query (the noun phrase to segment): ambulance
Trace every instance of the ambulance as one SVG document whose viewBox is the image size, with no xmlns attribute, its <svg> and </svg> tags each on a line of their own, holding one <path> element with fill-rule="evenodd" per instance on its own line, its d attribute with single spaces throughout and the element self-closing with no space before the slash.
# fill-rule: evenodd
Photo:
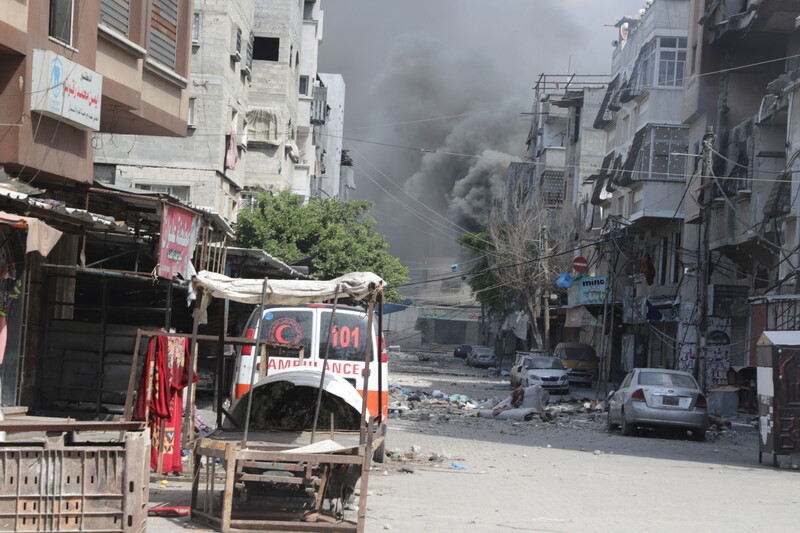
<svg viewBox="0 0 800 533">
<path fill-rule="evenodd" d="M 377 332 L 377 319 L 373 320 L 372 332 L 368 331 L 368 315 L 365 310 L 351 306 L 312 303 L 293 306 L 274 305 L 256 306 L 245 327 L 244 337 L 254 339 L 260 330 L 260 339 L 269 343 L 298 347 L 303 350 L 280 350 L 278 355 L 268 356 L 266 372 L 261 371 L 260 365 L 264 364 L 260 356 L 255 356 L 255 346 L 244 346 L 240 348 L 231 395 L 233 403 L 249 391 L 253 371 L 253 363 L 257 365 L 256 374 L 269 376 L 282 372 L 304 368 L 321 370 L 324 364 L 326 374 L 339 376 L 351 384 L 362 397 L 366 394 L 369 416 L 380 416 L 380 421 L 385 423 L 388 413 L 388 369 L 385 343 L 379 340 Z M 372 344 L 369 377 L 365 385 L 363 376 L 368 343 Z"/>
</svg>

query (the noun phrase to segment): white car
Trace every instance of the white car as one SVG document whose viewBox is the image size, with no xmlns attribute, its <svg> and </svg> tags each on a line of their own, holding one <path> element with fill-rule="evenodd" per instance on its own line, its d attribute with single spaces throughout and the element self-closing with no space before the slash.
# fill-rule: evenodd
<svg viewBox="0 0 800 533">
<path fill-rule="evenodd" d="M 608 412 L 608 430 L 621 426 L 623 435 L 632 435 L 639 426 L 659 427 L 687 429 L 692 431 L 692 438 L 703 441 L 709 424 L 706 399 L 692 375 L 685 372 L 664 369 L 638 368 L 628 373 L 618 389 L 609 393 Z"/>
<path fill-rule="evenodd" d="M 566 367 L 557 358 L 545 356 L 535 356 L 527 354 L 519 354 L 510 373 L 512 387 L 539 385 L 549 392 L 558 392 L 565 394 L 569 392 L 569 380 Z"/>
</svg>

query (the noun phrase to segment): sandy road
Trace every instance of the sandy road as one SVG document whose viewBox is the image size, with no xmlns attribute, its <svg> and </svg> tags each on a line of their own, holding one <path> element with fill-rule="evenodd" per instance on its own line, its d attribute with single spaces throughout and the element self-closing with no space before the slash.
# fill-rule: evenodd
<svg viewBox="0 0 800 533">
<path fill-rule="evenodd" d="M 800 478 L 797 471 L 758 465 L 756 431 L 738 425 L 734 431 L 709 442 L 694 442 L 672 435 L 643 435 L 628 438 L 605 430 L 604 416 L 566 416 L 553 422 L 502 422 L 463 415 L 446 408 L 430 408 L 420 417 L 412 410 L 390 420 L 389 447 L 401 453 L 400 460 L 391 460 L 374 470 L 369 480 L 368 531 L 439 532 L 541 531 L 550 532 L 692 532 L 797 531 L 800 494 Z M 481 398 L 506 395 L 510 390 L 501 379 L 467 367 L 450 355 L 440 353 L 423 362 L 411 354 L 394 359 L 390 381 L 409 390 L 438 390 Z M 454 458 L 469 468 L 461 471 L 450 467 Z M 430 455 L 445 456 L 442 462 L 428 461 Z M 403 466 L 414 473 L 398 472 Z"/>
</svg>

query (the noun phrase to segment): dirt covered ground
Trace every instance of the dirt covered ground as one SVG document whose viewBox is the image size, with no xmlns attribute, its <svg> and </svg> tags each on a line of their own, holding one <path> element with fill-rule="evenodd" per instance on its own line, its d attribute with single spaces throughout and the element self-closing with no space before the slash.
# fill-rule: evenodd
<svg viewBox="0 0 800 533">
<path fill-rule="evenodd" d="M 473 403 L 500 401 L 512 392 L 507 378 L 486 370 L 467 367 L 462 359 L 453 358 L 451 347 L 436 347 L 417 352 L 392 354 L 390 364 L 392 411 L 390 415 L 386 462 L 374 465 L 368 481 L 367 531 L 434 532 L 498 532 L 515 531 L 548 532 L 727 532 L 796 531 L 800 474 L 784 459 L 779 469 L 758 463 L 756 431 L 749 416 L 731 418 L 709 432 L 707 442 L 690 441 L 684 434 L 643 432 L 633 438 L 607 431 L 603 404 L 596 402 L 594 389 L 572 387 L 570 397 L 555 397 L 542 414 L 525 421 L 503 421 L 477 417 Z M 171 479 L 166 487 L 151 484 L 151 504 L 188 501 L 188 484 Z M 187 527 L 201 530 L 183 518 L 150 518 L 149 531 L 180 531 Z"/>
<path fill-rule="evenodd" d="M 634 438 L 606 431 L 605 413 L 594 409 L 595 390 L 572 387 L 571 400 L 546 407 L 547 415 L 523 423 L 479 418 L 461 405 L 431 399 L 425 394 L 438 390 L 447 395 L 461 394 L 477 400 L 501 399 L 512 392 L 507 379 L 483 370 L 468 368 L 448 350 L 440 349 L 417 353 L 398 354 L 392 358 L 390 380 L 396 387 L 391 396 L 410 408 L 391 415 L 388 445 L 394 456 L 375 469 L 369 479 L 368 530 L 452 532 L 523 531 L 576 532 L 704 531 L 709 532 L 795 530 L 800 478 L 788 463 L 778 470 L 758 463 L 756 432 L 748 416 L 727 420 L 703 442 L 692 441 L 682 434 L 644 432 Z M 401 389 L 424 399 L 411 403 Z"/>
</svg>

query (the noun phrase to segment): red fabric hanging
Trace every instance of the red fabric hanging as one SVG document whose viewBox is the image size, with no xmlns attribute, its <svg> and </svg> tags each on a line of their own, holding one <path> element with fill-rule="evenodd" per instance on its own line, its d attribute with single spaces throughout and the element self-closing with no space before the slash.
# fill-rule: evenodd
<svg viewBox="0 0 800 533">
<path fill-rule="evenodd" d="M 149 402 L 150 413 L 147 422 L 151 432 L 151 468 L 155 470 L 158 466 L 158 452 L 161 441 L 161 423 L 164 422 L 162 473 L 182 471 L 181 452 L 181 432 L 183 408 L 183 389 L 189 384 L 189 347 L 188 338 L 159 336 L 150 340 L 139 389 L 134 419 L 144 421 L 147 402 L 148 369 L 153 365 L 152 386 Z M 199 380 L 195 373 L 193 381 Z"/>
</svg>

